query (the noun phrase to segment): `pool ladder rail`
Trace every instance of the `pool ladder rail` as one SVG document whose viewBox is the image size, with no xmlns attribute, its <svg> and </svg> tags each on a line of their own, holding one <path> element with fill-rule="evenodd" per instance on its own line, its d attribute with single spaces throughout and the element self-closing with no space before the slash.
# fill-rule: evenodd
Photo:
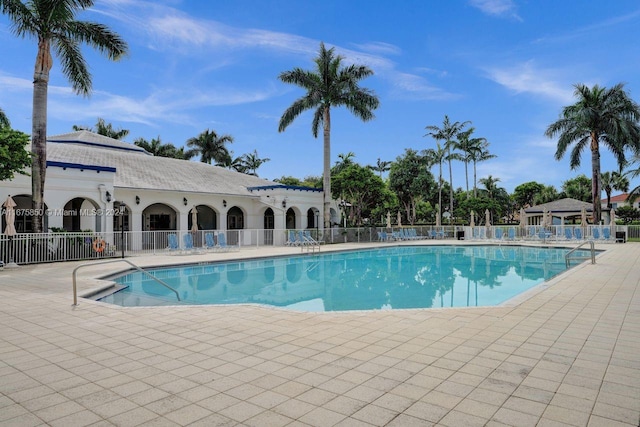
<svg viewBox="0 0 640 427">
<path fill-rule="evenodd" d="M 591 259 L 591 264 L 596 264 L 595 255 L 595 248 L 593 240 L 589 240 L 581 243 L 577 246 L 569 251 L 565 256 L 565 260 L 566 266 L 568 269 L 571 260 L 576 260 L 583 261 L 587 259 Z M 572 256 L 577 250 L 587 243 L 590 245 L 590 255 L 589 257 L 574 255 L 576 256 Z"/>
<path fill-rule="evenodd" d="M 73 291 L 73 306 L 78 306 L 77 297 L 77 271 L 82 268 L 96 265 L 113 263 L 120 262 L 125 262 L 132 266 L 133 268 L 149 277 L 168 289 L 175 293 L 177 300 L 181 301 L 180 297 L 178 292 L 169 285 L 163 281 L 154 276 L 142 268 L 136 265 L 130 261 L 126 259 L 118 259 L 114 260 L 110 260 L 99 262 L 89 263 L 83 264 L 75 268 L 72 273 Z"/>
</svg>

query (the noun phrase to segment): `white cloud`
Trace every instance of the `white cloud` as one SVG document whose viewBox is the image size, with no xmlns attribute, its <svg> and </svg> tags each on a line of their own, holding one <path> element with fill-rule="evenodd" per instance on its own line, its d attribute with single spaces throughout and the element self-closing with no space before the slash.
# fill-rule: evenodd
<svg viewBox="0 0 640 427">
<path fill-rule="evenodd" d="M 292 34 L 252 28 L 233 27 L 216 21 L 199 19 L 171 7 L 135 0 L 120 0 L 114 3 L 101 3 L 100 12 L 126 23 L 132 28 L 140 29 L 147 34 L 154 49 L 161 50 L 170 49 L 182 55 L 195 55 L 200 59 L 203 54 L 203 48 L 209 48 L 208 54 L 215 59 L 217 66 L 226 61 L 233 63 L 227 57 L 237 51 L 258 49 L 302 56 L 307 62 L 316 55 L 320 41 Z M 395 90 L 397 96 L 406 96 L 412 99 L 448 99 L 454 95 L 432 85 L 423 77 L 399 71 L 396 63 L 383 55 L 401 55 L 401 50 L 392 44 L 376 41 L 362 44 L 354 44 L 355 50 L 332 45 L 329 41 L 324 44 L 329 48 L 334 46 L 337 53 L 344 57 L 345 63 L 366 65 L 375 71 L 375 75 L 389 82 Z"/>
<path fill-rule="evenodd" d="M 486 69 L 489 78 L 497 83 L 518 94 L 524 93 L 528 93 L 544 97 L 563 104 L 570 103 L 573 99 L 573 90 L 569 84 L 560 83 L 556 80 L 558 72 L 536 67 L 532 60 L 506 68 L 490 68 Z"/>
<path fill-rule="evenodd" d="M 354 44 L 354 48 L 355 47 L 360 50 L 365 51 L 372 53 L 385 54 L 393 55 L 397 55 L 401 54 L 401 49 L 397 46 L 388 43 L 382 42 L 369 42 L 371 43 L 359 44 Z"/>
<path fill-rule="evenodd" d="M 436 100 L 443 100 L 456 99 L 460 97 L 460 95 L 452 93 L 431 85 L 422 77 L 413 74 L 403 73 L 395 73 L 393 85 L 397 92 L 408 94 L 409 97 L 413 99 Z"/>
<path fill-rule="evenodd" d="M 502 17 L 506 17 L 520 21 L 522 20 L 516 11 L 516 4 L 511 0 L 471 0 L 469 2 L 472 6 L 477 8 L 487 15 Z"/>
</svg>

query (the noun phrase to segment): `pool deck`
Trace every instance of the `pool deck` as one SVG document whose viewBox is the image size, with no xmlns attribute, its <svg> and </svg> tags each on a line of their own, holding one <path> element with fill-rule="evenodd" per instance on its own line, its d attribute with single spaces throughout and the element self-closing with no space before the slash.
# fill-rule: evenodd
<svg viewBox="0 0 640 427">
<path fill-rule="evenodd" d="M 72 307 L 71 273 L 80 263 L 60 263 L 26 266 L 0 272 L 0 426 L 232 426 L 502 426 L 638 426 L 640 421 L 640 243 L 606 244 L 595 265 L 584 263 L 504 306 L 496 307 L 329 313 L 301 313 L 256 306 L 214 306 L 122 308 L 81 299 L 78 307 Z M 299 248 L 246 249 L 238 252 L 177 256 L 164 255 L 129 258 L 143 266 L 301 253 Z M 78 282 L 80 294 L 101 285 L 94 277 L 129 266 L 111 263 L 82 270 Z M 322 250 L 371 247 L 371 243 L 323 246 Z M 461 244 L 455 241 L 441 241 L 434 244 Z"/>
</svg>

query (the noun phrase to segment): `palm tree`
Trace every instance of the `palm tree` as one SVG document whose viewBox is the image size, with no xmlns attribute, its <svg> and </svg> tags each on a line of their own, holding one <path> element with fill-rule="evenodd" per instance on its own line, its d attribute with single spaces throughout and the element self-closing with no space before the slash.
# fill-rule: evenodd
<svg viewBox="0 0 640 427">
<path fill-rule="evenodd" d="M 447 158 L 449 169 L 450 201 L 450 211 L 453 215 L 453 202 L 454 198 L 453 193 L 452 170 L 452 160 L 454 160 L 458 157 L 452 155 L 451 151 L 454 146 L 456 137 L 463 131 L 464 127 L 471 123 L 470 121 L 450 123 L 449 116 L 445 115 L 442 127 L 440 128 L 434 125 L 426 126 L 426 129 L 431 131 L 426 136 L 428 135 L 439 141 L 445 141 L 444 147 L 447 152 Z"/>
<path fill-rule="evenodd" d="M 612 207 L 610 199 L 611 199 L 611 194 L 613 190 L 625 192 L 629 191 L 629 180 L 623 175 L 616 171 L 611 172 L 605 172 L 601 174 L 601 180 L 602 188 L 605 192 L 607 196 L 607 207 L 610 208 Z"/>
<path fill-rule="evenodd" d="M 46 167 L 47 109 L 47 98 L 49 75 L 53 62 L 51 52 L 52 48 L 62 64 L 62 70 L 76 93 L 87 96 L 91 93 L 92 83 L 86 62 L 80 50 L 81 44 L 85 43 L 95 48 L 111 60 L 117 60 L 127 52 L 127 44 L 115 33 L 102 24 L 76 20 L 76 16 L 93 5 L 93 0 L 33 0 L 25 2 L 17 0 L 0 0 L 0 11 L 7 16 L 12 23 L 12 29 L 16 36 L 37 38 L 38 46 L 33 81 L 32 144 L 33 161 L 32 166 L 32 192 L 33 208 L 37 211 L 43 211 L 43 197 Z M 42 232 L 42 215 L 35 215 L 33 219 L 33 232 Z"/>
<path fill-rule="evenodd" d="M 7 127 L 11 126 L 10 125 L 10 122 L 8 118 L 2 109 L 0 107 L 0 128 Z"/>
<path fill-rule="evenodd" d="M 257 170 L 260 166 L 266 162 L 270 161 L 270 158 L 259 158 L 257 151 L 258 150 L 254 150 L 253 153 L 248 153 L 241 156 L 242 162 L 246 170 L 249 175 L 257 176 Z"/>
<path fill-rule="evenodd" d="M 234 155 L 233 151 L 228 151 L 226 155 L 222 158 L 216 161 L 216 166 L 220 166 L 226 168 L 230 170 L 234 170 L 238 172 L 245 173 L 246 171 L 246 167 L 243 161 L 242 156 L 234 157 L 232 156 Z"/>
<path fill-rule="evenodd" d="M 563 108 L 561 118 L 547 128 L 545 135 L 550 138 L 559 135 L 555 157 L 559 161 L 564 155 L 570 145 L 575 143 L 570 156 L 570 166 L 572 170 L 579 167 L 583 150 L 589 145 L 591 152 L 592 176 L 592 187 L 591 191 L 593 207 L 593 218 L 595 223 L 599 223 L 601 219 L 600 148 L 601 142 L 612 152 L 621 168 L 625 163 L 625 148 L 630 147 L 636 151 L 640 150 L 640 128 L 638 124 L 640 117 L 640 108 L 629 96 L 625 90 L 623 84 L 618 84 L 609 89 L 595 85 L 591 88 L 581 84 L 576 84 L 574 94 L 579 100 L 574 104 Z"/>
<path fill-rule="evenodd" d="M 482 148 L 482 144 L 487 142 L 485 138 L 470 138 L 471 134 L 476 130 L 472 127 L 467 130 L 460 132 L 457 136 L 457 141 L 454 142 L 454 148 L 462 152 L 460 159 L 465 163 L 465 171 L 466 191 L 469 192 L 468 171 L 468 166 L 469 162 L 474 161 L 474 166 L 475 168 L 475 163 L 474 159 L 478 156 Z M 475 184 L 475 175 L 474 177 L 474 186 Z"/>
<path fill-rule="evenodd" d="M 442 164 L 445 160 L 447 156 L 446 148 L 441 147 L 440 142 L 436 142 L 436 149 L 428 149 L 423 151 L 424 156 L 427 158 L 427 162 L 431 165 L 439 164 L 438 185 L 438 213 L 437 211 L 438 218 L 437 222 L 441 224 L 442 200 Z"/>
<path fill-rule="evenodd" d="M 346 153 L 342 153 L 338 155 L 338 160 L 335 165 L 331 170 L 331 173 L 335 175 L 339 173 L 345 169 L 349 166 L 354 164 L 353 158 L 355 158 L 355 153 L 351 152 Z"/>
<path fill-rule="evenodd" d="M 323 129 L 323 179 L 324 201 L 324 227 L 330 227 L 330 204 L 332 199 L 331 192 L 330 159 L 331 107 L 344 106 L 363 121 L 369 121 L 375 117 L 373 111 L 379 106 L 379 100 L 372 91 L 362 88 L 357 84 L 361 80 L 374 74 L 367 66 L 357 65 L 343 66 L 343 57 L 335 55 L 334 48 L 326 49 L 324 43 L 321 43 L 318 57 L 314 59 L 317 68 L 312 71 L 303 70 L 298 68 L 281 73 L 279 77 L 282 82 L 297 85 L 308 92 L 286 109 L 280 120 L 278 131 L 283 132 L 303 111 L 314 110 L 312 125 L 312 132 L 316 139 L 321 125 Z"/>
<path fill-rule="evenodd" d="M 488 149 L 489 144 L 485 138 L 476 138 L 473 145 L 473 148 L 470 152 L 470 158 L 473 163 L 473 173 L 474 193 L 474 197 L 477 197 L 477 163 L 488 160 L 492 158 L 496 158 L 497 156 L 490 153 Z"/>
<path fill-rule="evenodd" d="M 76 131 L 86 130 L 111 138 L 119 140 L 125 137 L 129 134 L 129 130 L 120 128 L 115 129 L 111 123 L 106 123 L 104 119 L 98 118 L 95 128 L 79 126 L 80 125 L 73 125 L 73 129 Z"/>
<path fill-rule="evenodd" d="M 381 178 L 383 173 L 389 171 L 391 167 L 392 162 L 388 161 L 383 161 L 379 158 L 378 157 L 376 165 L 374 166 L 369 165 L 368 168 L 379 173 L 379 177 Z"/>
<path fill-rule="evenodd" d="M 231 135 L 224 135 L 220 136 L 213 130 L 207 129 L 197 137 L 193 137 L 187 140 L 187 146 L 190 147 L 195 155 L 200 154 L 201 158 L 201 162 L 211 164 L 212 161 L 219 162 L 224 160 L 228 156 L 229 152 L 226 146 L 227 143 L 232 143 L 234 140 Z"/>
<path fill-rule="evenodd" d="M 154 138 L 150 141 L 149 141 L 142 137 L 138 138 L 134 141 L 134 145 L 135 145 L 144 149 L 152 155 L 162 157 L 161 155 L 163 148 L 163 144 L 161 140 L 159 135 L 158 138 Z"/>
</svg>

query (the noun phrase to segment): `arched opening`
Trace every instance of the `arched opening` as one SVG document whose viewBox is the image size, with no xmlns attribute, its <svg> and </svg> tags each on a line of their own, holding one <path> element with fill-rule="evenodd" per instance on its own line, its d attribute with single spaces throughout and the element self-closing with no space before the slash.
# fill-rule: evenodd
<svg viewBox="0 0 640 427">
<path fill-rule="evenodd" d="M 196 205 L 197 215 L 197 224 L 199 230 L 217 230 L 217 213 L 213 209 L 206 205 Z M 193 219 L 191 214 L 188 214 L 188 229 L 192 231 L 193 223 Z"/>
<path fill-rule="evenodd" d="M 176 211 L 171 207 L 162 203 L 156 203 L 146 207 L 143 211 L 143 231 L 157 231 L 176 230 Z"/>
<path fill-rule="evenodd" d="M 227 239 L 227 243 L 233 245 L 237 245 L 240 239 L 240 231 L 233 231 L 234 230 L 239 230 L 244 229 L 244 214 L 242 210 L 238 207 L 234 205 L 227 213 L 227 230 L 231 231 L 228 234 Z"/>
<path fill-rule="evenodd" d="M 144 209 L 142 215 L 143 231 L 168 231 L 177 229 L 177 213 L 173 208 L 165 204 L 157 203 L 149 206 Z M 168 233 L 142 233 L 142 241 L 143 249 L 149 249 L 157 247 L 168 247 Z"/>
<path fill-rule="evenodd" d="M 286 212 L 286 216 L 285 220 L 286 225 L 286 229 L 295 229 L 296 227 L 296 218 L 295 211 L 291 208 L 289 208 Z"/>
<path fill-rule="evenodd" d="M 318 209 L 314 208 L 310 208 L 307 212 L 307 228 L 309 229 L 318 228 L 319 226 L 320 216 L 320 212 Z"/>
<path fill-rule="evenodd" d="M 100 207 L 92 200 L 81 197 L 77 197 L 67 202 L 63 209 L 63 230 L 70 232 L 77 232 L 87 230 L 101 232 L 101 217 L 92 212 Z"/>
<path fill-rule="evenodd" d="M 12 197 L 17 206 L 14 207 L 16 215 L 14 222 L 17 233 L 33 233 L 33 215 L 28 211 L 32 209 L 32 200 L 31 195 L 18 195 Z M 0 214 L 0 219 L 1 225 L 0 232 L 4 232 L 6 225 L 5 216 Z M 48 231 L 48 215 L 43 215 L 43 231 Z M 7 200 L 5 199 L 0 201 L 0 206 Z M 45 204 L 44 206 L 45 212 L 48 208 Z"/>
<path fill-rule="evenodd" d="M 269 245 L 273 245 L 273 231 L 275 227 L 275 216 L 273 210 L 270 208 L 266 208 L 264 215 L 264 244 Z"/>
<path fill-rule="evenodd" d="M 330 223 L 333 224 L 340 224 L 340 213 L 333 208 L 330 208 Z M 330 226 L 330 224 L 326 225 L 329 226 Z"/>
</svg>

